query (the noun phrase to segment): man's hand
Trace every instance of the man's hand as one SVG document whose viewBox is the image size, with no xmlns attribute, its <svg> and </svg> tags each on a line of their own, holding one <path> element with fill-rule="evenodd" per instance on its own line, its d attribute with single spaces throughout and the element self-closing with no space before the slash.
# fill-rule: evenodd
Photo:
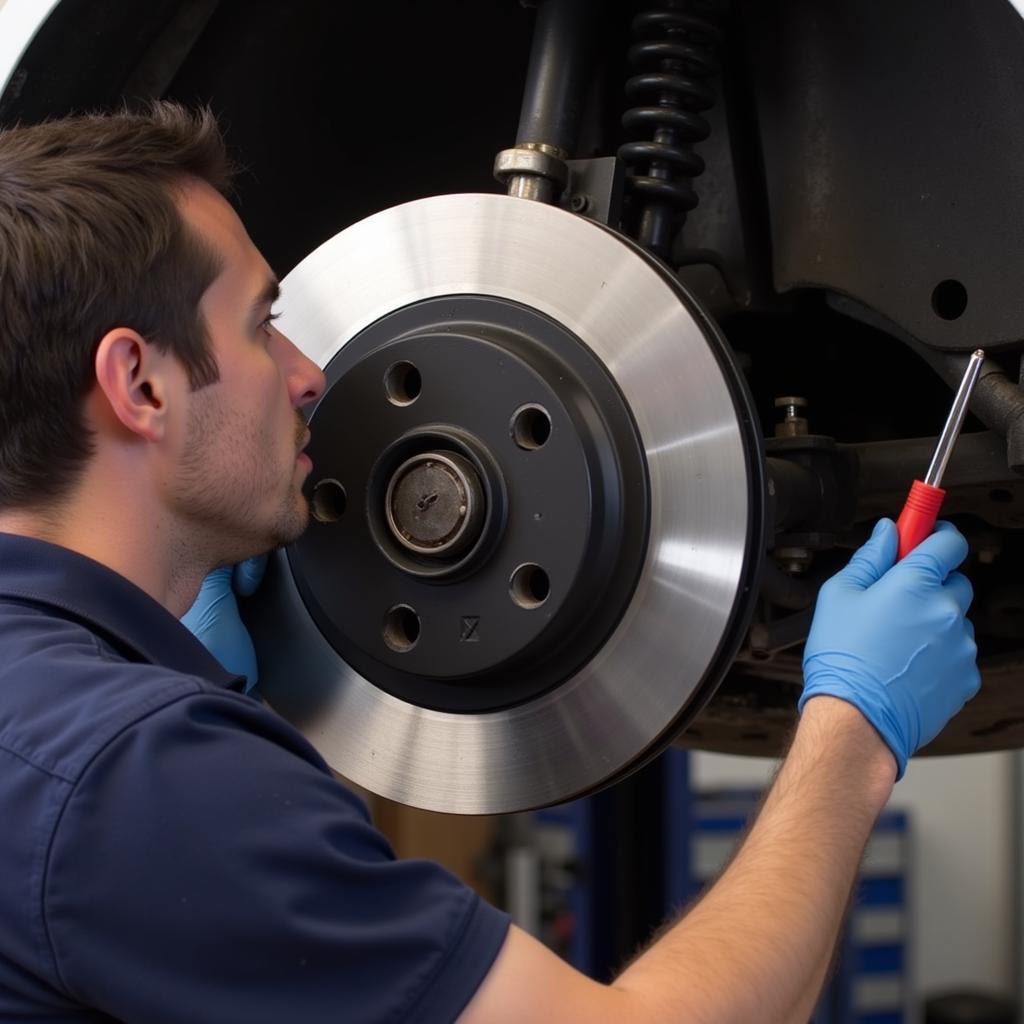
<svg viewBox="0 0 1024 1024">
<path fill-rule="evenodd" d="M 964 616 L 972 600 L 971 583 L 955 569 L 967 555 L 967 542 L 951 523 L 937 523 L 936 531 L 899 562 L 895 563 L 898 538 L 894 524 L 885 518 L 878 523 L 869 541 L 855 553 L 849 564 L 822 587 L 804 654 L 804 690 L 800 702 L 801 711 L 811 698 L 822 695 L 836 696 L 855 706 L 874 726 L 897 759 L 897 779 L 903 775 L 908 758 L 921 746 L 931 740 L 977 691 L 980 685 L 973 626 Z"/>
<path fill-rule="evenodd" d="M 251 638 L 240 617 L 236 595 L 249 596 L 255 591 L 262 579 L 268 557 L 264 555 L 244 561 L 236 565 L 218 568 L 207 575 L 191 608 L 182 616 L 181 621 L 208 649 L 227 671 L 246 677 L 246 692 L 250 692 L 258 683 L 258 672 L 255 652 Z"/>
</svg>

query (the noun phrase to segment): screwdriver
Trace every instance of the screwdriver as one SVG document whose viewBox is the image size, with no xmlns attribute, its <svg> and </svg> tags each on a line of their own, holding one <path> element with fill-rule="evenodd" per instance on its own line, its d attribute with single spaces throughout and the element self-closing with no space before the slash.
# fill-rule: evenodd
<svg viewBox="0 0 1024 1024">
<path fill-rule="evenodd" d="M 924 480 L 914 480 L 897 523 L 898 537 L 898 559 L 901 559 L 932 533 L 945 493 L 940 484 L 967 411 L 969 400 L 983 364 L 984 350 L 978 349 L 970 356 L 962 379 Z"/>
</svg>

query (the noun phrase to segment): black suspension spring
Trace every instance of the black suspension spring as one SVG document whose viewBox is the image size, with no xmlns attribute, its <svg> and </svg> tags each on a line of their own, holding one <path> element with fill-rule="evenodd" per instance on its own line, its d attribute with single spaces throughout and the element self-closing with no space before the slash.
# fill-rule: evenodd
<svg viewBox="0 0 1024 1024">
<path fill-rule="evenodd" d="M 627 54 L 628 63 L 639 71 L 625 83 L 627 99 L 637 104 L 626 111 L 621 122 L 629 133 L 648 137 L 622 145 L 617 152 L 627 167 L 626 185 L 630 203 L 627 228 L 650 252 L 669 260 L 673 240 L 698 200 L 692 181 L 705 170 L 705 162 L 692 146 L 708 138 L 710 126 L 701 114 L 712 106 L 717 98 L 709 80 L 720 71 L 716 52 L 722 33 L 713 21 L 687 9 L 667 8 L 639 13 L 631 24 L 636 41 Z"/>
</svg>

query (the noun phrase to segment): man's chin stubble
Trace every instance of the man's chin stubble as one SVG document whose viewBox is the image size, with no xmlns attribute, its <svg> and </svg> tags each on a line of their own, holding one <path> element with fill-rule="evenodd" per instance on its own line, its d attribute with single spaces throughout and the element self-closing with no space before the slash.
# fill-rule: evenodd
<svg viewBox="0 0 1024 1024">
<path fill-rule="evenodd" d="M 298 540 L 308 527 L 310 518 L 309 506 L 304 496 L 300 494 L 300 503 L 293 520 L 284 525 L 277 531 L 278 535 L 275 542 L 271 546 L 272 548 L 288 546 Z"/>
</svg>

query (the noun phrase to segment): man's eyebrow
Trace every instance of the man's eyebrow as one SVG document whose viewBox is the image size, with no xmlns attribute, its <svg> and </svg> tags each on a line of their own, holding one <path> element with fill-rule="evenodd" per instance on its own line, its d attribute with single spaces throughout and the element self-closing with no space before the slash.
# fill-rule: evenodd
<svg viewBox="0 0 1024 1024">
<path fill-rule="evenodd" d="M 276 301 L 280 295 L 280 286 L 279 281 L 275 278 L 270 278 L 252 304 L 253 312 Z"/>
</svg>

